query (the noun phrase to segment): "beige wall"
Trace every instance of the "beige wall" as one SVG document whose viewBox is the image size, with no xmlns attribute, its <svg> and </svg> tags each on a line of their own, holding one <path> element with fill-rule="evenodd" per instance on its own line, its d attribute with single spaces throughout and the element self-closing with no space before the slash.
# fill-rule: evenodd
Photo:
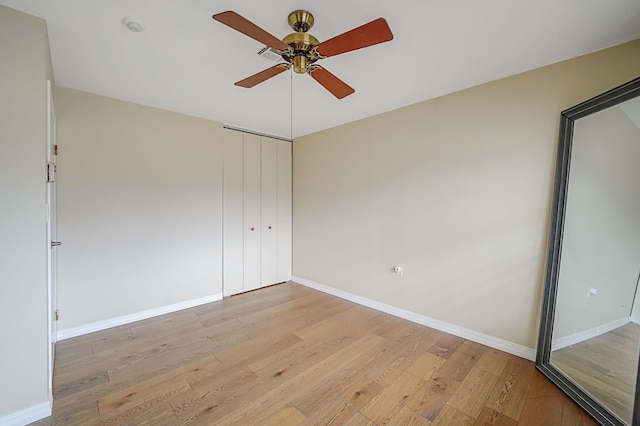
<svg viewBox="0 0 640 426">
<path fill-rule="evenodd" d="M 561 338 L 618 320 L 630 318 L 640 267 L 640 153 L 640 128 L 617 106 L 576 121 L 572 149 L 557 302 L 554 326 L 554 338 Z M 587 296 L 589 287 L 598 289 L 598 295 Z"/>
<path fill-rule="evenodd" d="M 297 139 L 294 143 L 293 244 L 293 275 L 528 347 L 536 346 L 560 111 L 640 75 L 640 41 L 637 41 L 507 78 Z M 391 270 L 396 263 L 405 267 L 404 277 L 397 277 Z"/>
<path fill-rule="evenodd" d="M 55 98 L 58 129 L 58 237 L 64 243 L 58 252 L 58 307 L 60 311 L 59 330 L 66 329 L 221 293 L 222 237 L 222 124 L 64 88 L 57 88 Z"/>
<path fill-rule="evenodd" d="M 46 80 L 51 77 L 46 23 L 42 20 L 0 5 L 0 242 L 0 317 L 3 325 L 0 334 L 0 418 L 16 412 L 48 401 L 47 368 L 47 306 L 45 204 Z"/>
</svg>

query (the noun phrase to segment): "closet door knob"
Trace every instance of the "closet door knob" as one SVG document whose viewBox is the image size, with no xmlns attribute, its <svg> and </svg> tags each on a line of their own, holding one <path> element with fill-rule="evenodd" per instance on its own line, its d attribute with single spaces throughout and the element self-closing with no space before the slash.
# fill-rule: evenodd
<svg viewBox="0 0 640 426">
<path fill-rule="evenodd" d="M 253 231 L 256 229 L 253 227 L 251 227 L 250 230 Z"/>
<path fill-rule="evenodd" d="M 272 226 L 268 226 L 268 229 L 272 229 Z"/>
</svg>

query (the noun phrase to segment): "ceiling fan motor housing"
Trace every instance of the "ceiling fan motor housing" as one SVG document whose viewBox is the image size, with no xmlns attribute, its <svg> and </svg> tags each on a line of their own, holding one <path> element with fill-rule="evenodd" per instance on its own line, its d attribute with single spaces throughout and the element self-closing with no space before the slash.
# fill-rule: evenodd
<svg viewBox="0 0 640 426">
<path fill-rule="evenodd" d="M 283 52 L 282 57 L 288 62 L 292 63 L 296 73 L 303 73 L 307 72 L 307 65 L 317 61 L 319 58 L 312 50 L 312 48 L 318 45 L 319 41 L 313 36 L 307 33 L 298 32 L 290 34 L 283 39 L 283 42 L 289 45 L 292 49 L 292 51 Z"/>
<path fill-rule="evenodd" d="M 282 57 L 288 62 L 292 64 L 293 68 L 296 73 L 303 74 L 308 71 L 308 66 L 320 59 L 313 49 L 320 42 L 312 35 L 306 32 L 313 26 L 314 18 L 312 14 L 305 10 L 297 10 L 290 13 L 288 19 L 289 24 L 296 32 L 286 36 L 282 41 L 291 47 L 292 51 L 287 51 L 282 53 Z"/>
</svg>

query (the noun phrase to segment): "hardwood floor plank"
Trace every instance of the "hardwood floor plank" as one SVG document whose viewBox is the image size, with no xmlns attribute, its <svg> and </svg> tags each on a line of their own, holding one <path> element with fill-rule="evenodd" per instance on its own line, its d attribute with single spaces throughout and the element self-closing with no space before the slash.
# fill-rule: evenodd
<svg viewBox="0 0 640 426">
<path fill-rule="evenodd" d="M 335 394 L 335 389 L 348 389 L 342 402 L 345 406 L 364 405 L 370 398 L 375 396 L 385 384 L 394 382 L 419 355 L 428 348 L 433 337 L 434 333 L 410 323 L 382 342 L 375 350 L 364 353 L 350 362 L 343 365 L 329 377 L 320 381 L 306 392 L 293 400 L 294 404 L 306 414 L 312 409 L 304 405 L 309 401 L 315 402 L 319 395 Z M 327 398 L 326 403 L 330 408 L 336 401 L 332 398 Z M 340 423 L 343 418 L 337 417 L 332 421 Z M 340 402 L 337 402 L 337 407 L 341 409 Z M 373 325 L 372 329 L 379 329 Z M 342 414 L 347 413 L 343 409 Z M 319 407 L 316 403 L 315 407 Z"/>
<path fill-rule="evenodd" d="M 102 398 L 98 399 L 98 407 L 101 417 L 116 410 L 123 411 L 134 406 L 138 406 L 143 404 L 150 405 L 150 402 L 164 401 L 178 394 L 191 390 L 189 383 L 183 379 L 178 380 L 169 380 L 165 382 L 155 383 L 157 382 L 137 384 L 114 393 Z"/>
<path fill-rule="evenodd" d="M 353 394 L 346 393 L 344 404 L 356 402 L 360 405 L 365 403 L 368 398 L 375 395 L 370 391 L 383 386 L 385 382 L 392 383 L 404 372 L 403 366 L 409 365 L 417 356 L 430 345 L 419 337 L 432 336 L 432 332 L 422 335 L 424 328 L 414 328 L 414 325 L 410 325 L 395 333 L 394 337 L 386 340 L 373 351 L 368 352 L 343 365 L 331 375 L 319 381 L 304 393 L 294 399 L 293 403 L 307 415 L 307 408 L 304 404 L 308 401 L 314 401 L 318 399 L 318 395 L 335 394 L 335 389 L 348 389 L 353 388 Z M 331 404 L 332 399 L 328 399 L 326 404 Z M 348 399 L 355 396 L 355 401 Z M 374 381 L 376 385 L 369 385 Z M 409 340 L 413 345 L 408 345 Z M 359 387 L 361 383 L 364 387 Z M 370 392 L 365 392 L 368 388 Z"/>
<path fill-rule="evenodd" d="M 62 365 L 72 363 L 89 355 L 93 354 L 92 344 L 89 343 L 84 345 L 70 346 L 63 350 L 59 349 L 56 355 L 55 361 L 57 365 Z"/>
<path fill-rule="evenodd" d="M 495 410 L 515 420 L 519 420 L 520 416 L 525 404 L 527 395 L 535 372 L 533 363 L 520 358 L 512 357 L 505 367 L 503 372 L 496 382 L 492 391 L 487 400 L 487 407 Z"/>
<path fill-rule="evenodd" d="M 97 374 L 93 374 L 76 380 L 59 385 L 54 388 L 54 398 L 58 399 L 66 397 L 75 393 L 109 381 L 108 372 L 105 370 Z"/>
<path fill-rule="evenodd" d="M 349 386 L 328 389 L 326 392 L 318 393 L 311 392 L 307 395 L 294 398 L 292 401 L 297 408 L 306 415 L 309 424 L 328 425 L 342 425 L 346 423 L 364 406 L 383 390 L 384 388 L 371 379 L 361 377 L 360 379 Z"/>
<path fill-rule="evenodd" d="M 518 425 L 518 422 L 494 410 L 484 407 L 477 418 L 473 426 L 514 426 Z M 538 418 L 538 426 L 543 425 L 551 426 L 551 423 Z M 523 414 L 522 418 L 526 417 Z"/>
<path fill-rule="evenodd" d="M 353 416 L 349 419 L 347 421 L 344 425 L 347 426 L 376 426 L 371 420 L 365 417 L 365 416 L 358 412 Z"/>
<path fill-rule="evenodd" d="M 476 365 L 477 368 L 486 370 L 490 372 L 498 375 L 502 374 L 503 371 L 509 360 L 511 356 L 509 354 L 497 350 L 492 348 L 487 348 L 484 352 Z"/>
<path fill-rule="evenodd" d="M 565 405 L 561 400 L 551 397 L 541 397 L 527 400 L 521 414 L 521 421 L 516 424 L 527 426 L 536 426 L 543 424 L 551 426 L 556 425 L 560 425 L 561 423 Z M 494 410 L 490 410 L 487 406 L 487 409 L 495 413 L 499 413 Z"/>
<path fill-rule="evenodd" d="M 242 342 L 215 352 L 215 357 L 225 364 L 232 365 L 239 363 L 250 364 L 256 360 L 271 354 L 277 353 L 286 348 L 300 342 L 300 338 L 293 334 L 289 334 L 281 335 L 277 333 L 274 335 L 264 335 L 251 339 Z"/>
<path fill-rule="evenodd" d="M 337 338 L 317 341 L 311 340 L 303 340 L 283 350 L 261 358 L 256 360 L 247 366 L 258 376 L 283 376 L 288 377 L 300 373 L 302 369 L 306 368 L 312 363 L 318 362 L 323 358 L 339 350 L 352 343 L 355 340 L 342 336 Z"/>
<path fill-rule="evenodd" d="M 271 312 L 267 318 L 263 318 L 259 315 L 238 317 L 245 324 L 244 331 L 251 337 L 255 337 L 269 332 L 274 329 L 293 334 L 302 328 L 309 327 L 334 315 L 348 310 L 352 306 L 349 302 L 339 303 L 330 300 L 322 301 L 314 301 L 312 297 L 309 301 L 300 306 L 295 306 L 300 301 L 296 300 L 292 301 L 293 306 L 279 306 Z"/>
<path fill-rule="evenodd" d="M 178 367 L 174 366 L 166 366 L 149 374 L 140 375 L 127 377 L 123 377 L 117 380 L 111 380 L 96 386 L 90 387 L 68 396 L 61 398 L 54 399 L 54 413 L 72 411 L 81 404 L 93 406 L 97 409 L 97 400 L 137 384 L 157 385 L 175 379 L 183 379 L 188 381 L 203 375 L 209 374 L 209 371 L 214 370 L 221 364 L 211 354 L 204 357 Z"/>
<path fill-rule="evenodd" d="M 177 329 L 179 330 L 196 325 L 203 326 L 198 323 L 198 316 L 193 312 L 189 310 L 183 310 L 149 319 L 144 320 L 131 324 L 130 326 L 132 334 L 139 337 L 152 336 L 156 337 L 164 333 L 171 334 Z"/>
<path fill-rule="evenodd" d="M 155 355 L 199 341 L 204 345 L 211 345 L 212 341 L 206 342 L 206 332 L 198 323 L 198 328 L 202 335 L 186 333 L 169 334 L 159 338 L 152 337 L 135 339 L 127 338 L 120 346 L 94 353 L 82 359 L 70 364 L 56 365 L 56 373 L 54 378 L 57 383 L 65 383 L 99 372 L 99 367 L 105 368 L 113 374 L 127 366 L 131 366 Z"/>
<path fill-rule="evenodd" d="M 486 370 L 477 367 L 473 367 L 461 383 L 449 401 L 448 404 L 459 411 L 476 419 L 480 414 L 490 393 L 499 377 L 498 375 Z"/>
<path fill-rule="evenodd" d="M 265 426 L 290 426 L 299 425 L 305 423 L 306 417 L 291 404 L 287 404 L 281 409 L 277 411 L 277 412 L 261 421 L 261 424 Z"/>
<path fill-rule="evenodd" d="M 561 421 L 560 426 L 597 426 L 598 424 L 583 410 L 577 405 L 572 403 L 565 403 Z"/>
<path fill-rule="evenodd" d="M 200 358 L 210 353 L 216 346 L 207 338 L 201 338 L 191 343 L 175 347 L 175 348 L 168 344 L 168 349 L 158 353 L 154 350 L 140 354 L 133 356 L 107 370 L 109 375 L 110 380 L 115 380 L 145 373 L 150 373 L 160 368 L 173 365 L 180 366 Z"/>
<path fill-rule="evenodd" d="M 171 426 L 176 424 L 177 419 L 170 405 L 166 404 L 157 405 L 158 402 L 163 401 L 163 397 L 156 400 L 150 400 L 143 404 L 138 405 L 123 411 L 118 411 L 109 415 L 101 417 L 90 422 L 84 423 L 88 426 L 130 425 L 141 426 L 145 425 L 152 426 Z M 165 398 L 170 396 L 165 394 Z"/>
<path fill-rule="evenodd" d="M 428 352 L 425 353 L 412 364 L 407 368 L 407 371 L 414 375 L 423 379 L 424 380 L 429 380 L 447 361 L 446 359 L 438 356 Z"/>
<path fill-rule="evenodd" d="M 438 417 L 452 396 L 460 383 L 446 376 L 439 376 L 436 374 L 428 381 L 426 386 L 422 387 L 413 395 L 407 400 L 407 406 L 417 412 L 433 423 Z"/>
<path fill-rule="evenodd" d="M 393 383 L 376 396 L 359 411 L 378 425 L 383 425 L 390 424 L 391 420 L 398 412 L 402 408 L 406 406 L 407 400 L 422 389 L 428 386 L 427 382 L 409 373 L 405 372 Z"/>
<path fill-rule="evenodd" d="M 436 342 L 432 346 L 428 351 L 432 353 L 445 359 L 450 358 L 455 352 L 459 346 L 463 344 L 465 340 L 459 337 L 448 334 L 442 334 Z"/>
<path fill-rule="evenodd" d="M 405 327 L 388 337 L 377 353 L 372 354 L 370 364 L 367 368 L 366 375 L 374 379 L 384 387 L 395 381 L 405 370 L 419 359 L 437 339 L 441 333 L 416 324 L 408 323 Z"/>
<path fill-rule="evenodd" d="M 301 339 L 318 339 L 327 336 L 343 335 L 358 338 L 365 334 L 361 329 L 366 328 L 369 323 L 375 319 L 380 313 L 371 309 L 361 310 L 359 306 L 353 304 L 350 308 L 308 327 L 302 328 L 294 333 Z"/>
<path fill-rule="evenodd" d="M 130 325 L 123 325 L 79 336 L 78 336 L 60 341 L 56 344 L 56 348 L 65 352 L 73 348 L 78 349 L 82 347 L 91 347 L 94 343 L 118 339 L 132 334 L 130 327 Z"/>
<path fill-rule="evenodd" d="M 292 283 L 285 283 L 171 314 L 60 342 L 56 348 L 53 415 L 34 424 L 39 425 L 199 425 L 226 424 L 393 425 L 551 425 L 596 425 L 585 413 L 536 370 L 532 363 L 488 347 Z M 623 332 L 609 337 L 617 344 L 626 338 Z"/>
<path fill-rule="evenodd" d="M 448 405 L 446 405 L 440 413 L 436 420 L 432 424 L 435 426 L 450 426 L 454 425 L 459 426 L 471 426 L 475 423 L 475 419 L 463 413 Z"/>
<path fill-rule="evenodd" d="M 219 420 L 220 424 L 231 424 L 237 422 L 243 422 L 256 424 L 266 416 L 272 414 L 274 400 L 303 392 L 309 388 L 315 386 L 318 381 L 324 380 L 343 365 L 374 349 L 384 341 L 381 337 L 373 335 L 366 335 L 338 352 L 330 356 L 289 380 L 273 389 L 236 412 L 230 414 Z"/>
<path fill-rule="evenodd" d="M 447 353 L 448 357 L 448 361 L 438 370 L 436 374 L 448 377 L 460 382 L 467 376 L 472 367 L 476 364 L 483 354 L 487 347 L 471 341 L 465 341 L 452 353 Z"/>
<path fill-rule="evenodd" d="M 250 295 L 255 298 L 249 303 L 239 304 L 235 304 L 229 308 L 212 310 L 198 315 L 200 321 L 203 326 L 208 327 L 212 325 L 215 325 L 221 321 L 225 321 L 238 318 L 256 312 L 294 300 L 296 300 L 290 296 L 282 296 L 275 298 L 262 300 L 254 295 Z M 227 305 L 234 301 L 229 301 L 229 298 L 221 301 Z M 238 298 L 245 295 L 239 295 Z"/>
<path fill-rule="evenodd" d="M 428 426 L 432 424 L 431 422 L 419 414 L 405 406 L 400 408 L 390 420 L 389 424 L 392 425 L 420 426 Z"/>
<path fill-rule="evenodd" d="M 220 413 L 226 410 L 230 411 L 234 408 L 238 408 L 242 406 L 238 401 L 245 402 L 240 396 L 259 396 L 265 389 L 259 389 L 260 393 L 247 392 L 247 387 L 253 385 L 258 377 L 244 366 L 237 366 L 230 369 L 221 369 L 208 376 L 203 377 L 191 384 L 192 390 L 171 399 L 170 403 L 178 419 L 187 423 L 213 417 L 223 417 Z"/>
<path fill-rule="evenodd" d="M 94 402 L 92 406 L 83 408 L 79 406 L 70 407 L 68 410 L 55 410 L 51 416 L 33 423 L 29 426 L 83 426 L 96 419 L 99 418 L 99 414 L 96 402 Z"/>
<path fill-rule="evenodd" d="M 91 344 L 91 349 L 94 354 L 111 351 L 125 347 L 125 343 L 137 341 L 144 338 L 131 333 L 116 338 L 110 339 L 102 339 L 98 341 Z"/>
</svg>

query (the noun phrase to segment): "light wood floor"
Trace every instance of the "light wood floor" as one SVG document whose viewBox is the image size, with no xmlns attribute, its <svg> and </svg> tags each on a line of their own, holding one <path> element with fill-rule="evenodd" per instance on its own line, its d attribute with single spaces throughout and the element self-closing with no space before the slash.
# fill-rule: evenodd
<svg viewBox="0 0 640 426">
<path fill-rule="evenodd" d="M 336 424 L 363 425 L 596 425 L 583 411 L 534 369 L 532 362 L 289 282 L 183 311 L 59 342 L 56 351 L 53 416 L 34 424 L 95 425 L 179 425 L 183 424 L 314 425 Z"/>
<path fill-rule="evenodd" d="M 586 391 L 606 406 L 615 414 L 630 425 L 632 419 L 640 340 L 640 325 L 630 323 L 609 332 L 569 347 L 553 352 L 551 356 L 551 363 L 565 373 Z"/>
</svg>

